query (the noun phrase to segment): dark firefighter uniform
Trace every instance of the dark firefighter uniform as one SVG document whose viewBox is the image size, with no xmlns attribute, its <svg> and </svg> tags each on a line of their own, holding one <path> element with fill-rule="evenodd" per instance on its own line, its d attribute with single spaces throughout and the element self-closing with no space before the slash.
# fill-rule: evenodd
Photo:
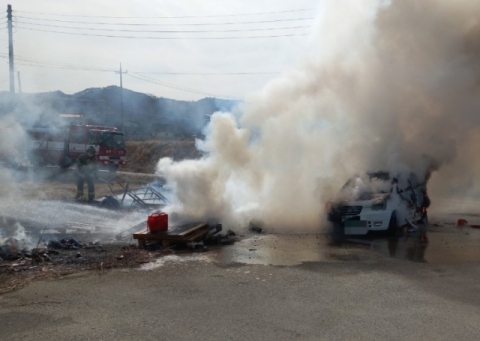
<svg viewBox="0 0 480 341">
<path fill-rule="evenodd" d="M 88 200 L 89 202 L 93 201 L 95 196 L 94 179 L 96 177 L 97 167 L 97 161 L 95 155 L 96 152 L 94 147 L 90 146 L 85 154 L 81 154 L 76 160 L 77 186 L 77 193 L 76 198 L 78 199 L 84 195 L 83 187 L 86 180 L 88 189 Z"/>
</svg>

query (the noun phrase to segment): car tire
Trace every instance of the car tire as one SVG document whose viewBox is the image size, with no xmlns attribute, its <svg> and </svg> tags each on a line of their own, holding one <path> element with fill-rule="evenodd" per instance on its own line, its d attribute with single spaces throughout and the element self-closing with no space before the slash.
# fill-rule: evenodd
<svg viewBox="0 0 480 341">
<path fill-rule="evenodd" d="M 397 219 L 396 212 L 393 212 L 390 219 L 389 224 L 388 230 L 388 235 L 392 237 L 396 237 L 398 235 L 399 231 L 398 221 Z"/>
<path fill-rule="evenodd" d="M 100 203 L 100 206 L 103 208 L 115 210 L 120 208 L 120 204 L 118 200 L 111 196 L 106 196 L 104 200 Z"/>
<path fill-rule="evenodd" d="M 420 223 L 426 226 L 428 226 L 429 221 L 428 219 L 428 215 L 426 212 L 424 215 L 423 213 L 422 219 L 421 217 Z"/>
<path fill-rule="evenodd" d="M 336 222 L 332 222 L 332 232 L 331 237 L 332 235 L 332 241 L 334 244 L 338 244 L 343 242 L 345 238 L 345 233 L 344 228 L 342 223 Z"/>
</svg>

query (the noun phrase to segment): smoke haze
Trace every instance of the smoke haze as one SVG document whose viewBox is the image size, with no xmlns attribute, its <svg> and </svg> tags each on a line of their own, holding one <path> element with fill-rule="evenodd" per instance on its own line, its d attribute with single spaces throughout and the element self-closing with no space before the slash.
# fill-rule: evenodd
<svg viewBox="0 0 480 341">
<path fill-rule="evenodd" d="M 475 181 L 480 164 L 476 161 L 480 102 L 480 3 L 469 1 L 423 0 L 399 0 L 393 1 L 367 0 L 333 1 L 325 1 L 319 16 L 315 37 L 311 42 L 311 55 L 295 71 L 280 77 L 249 97 L 241 110 L 241 115 L 219 112 L 212 116 L 205 141 L 198 141 L 198 148 L 208 153 L 204 159 L 176 162 L 166 158 L 159 161 L 158 170 L 176 190 L 178 202 L 169 209 L 190 218 L 216 218 L 231 226 L 243 226 L 252 219 L 263 221 L 269 229 L 277 231 L 312 231 L 320 229 L 324 202 L 335 194 L 343 183 L 354 174 L 374 170 L 402 171 L 411 170 L 421 177 L 427 177 L 434 170 L 428 189 L 432 195 L 445 196 L 479 189 Z"/>
</svg>

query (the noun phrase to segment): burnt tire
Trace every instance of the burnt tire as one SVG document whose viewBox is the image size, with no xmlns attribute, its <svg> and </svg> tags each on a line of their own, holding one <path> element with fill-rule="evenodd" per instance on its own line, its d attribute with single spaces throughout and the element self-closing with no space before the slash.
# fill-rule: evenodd
<svg viewBox="0 0 480 341">
<path fill-rule="evenodd" d="M 343 224 L 335 221 L 331 223 L 331 242 L 335 244 L 337 244 L 342 243 L 345 239 L 345 234 Z"/>
<path fill-rule="evenodd" d="M 101 207 L 104 208 L 111 209 L 115 210 L 120 208 L 120 204 L 119 201 L 111 196 L 107 196 L 100 204 Z"/>
<path fill-rule="evenodd" d="M 429 222 L 428 218 L 428 214 L 426 213 L 424 213 L 420 221 L 420 224 L 422 224 L 426 226 L 428 226 Z"/>
<path fill-rule="evenodd" d="M 393 212 L 390 219 L 389 224 L 389 226 L 387 232 L 389 236 L 394 237 L 398 236 L 399 232 L 398 220 L 397 219 L 396 212 Z"/>
</svg>

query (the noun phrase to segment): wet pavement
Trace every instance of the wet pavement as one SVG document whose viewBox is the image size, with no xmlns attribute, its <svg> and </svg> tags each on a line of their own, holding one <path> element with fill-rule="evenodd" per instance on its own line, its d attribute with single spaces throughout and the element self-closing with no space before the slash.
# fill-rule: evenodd
<svg viewBox="0 0 480 341">
<path fill-rule="evenodd" d="M 449 232 L 438 232 L 432 231 L 427 233 L 426 236 L 410 235 L 394 239 L 378 239 L 370 241 L 370 246 L 373 251 L 379 252 L 384 256 L 418 262 L 423 262 L 435 264 L 451 264 L 474 263 L 480 262 L 480 232 L 469 228 L 463 228 L 462 230 Z"/>
<path fill-rule="evenodd" d="M 363 238 L 348 238 L 340 244 L 331 244 L 326 234 L 313 235 L 256 235 L 250 236 L 230 246 L 223 247 L 215 252 L 212 257 L 215 262 L 223 265 L 240 264 L 286 266 L 293 266 L 308 262 L 327 262 L 337 259 L 347 259 L 358 254 L 360 250 L 368 250 L 389 257 L 408 261 L 441 264 L 480 263 L 480 230 L 467 227 L 459 228 L 452 223 L 442 224 L 433 223 L 426 233 L 414 232 L 407 233 L 397 238 L 388 238 L 384 236 L 371 236 Z"/>
<path fill-rule="evenodd" d="M 304 262 L 311 262 L 328 261 L 327 253 L 329 248 L 327 239 L 325 235 L 255 235 L 242 240 L 230 246 L 222 247 L 213 257 L 215 261 L 223 265 L 240 264 L 275 265 L 276 266 L 289 266 L 298 265 Z"/>
</svg>

